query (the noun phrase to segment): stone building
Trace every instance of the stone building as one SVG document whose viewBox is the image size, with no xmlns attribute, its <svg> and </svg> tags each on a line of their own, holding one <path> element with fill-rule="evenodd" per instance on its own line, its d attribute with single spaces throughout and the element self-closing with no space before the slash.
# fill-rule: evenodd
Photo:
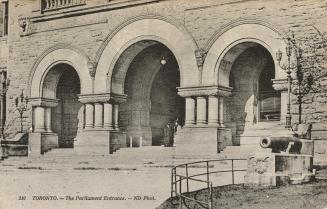
<svg viewBox="0 0 327 209">
<path fill-rule="evenodd" d="M 300 63 L 305 77 L 310 73 L 316 78 L 310 92 L 302 97 L 302 121 L 313 123 L 313 137 L 316 141 L 316 151 L 323 155 L 326 151 L 327 114 L 326 110 L 327 60 L 326 54 L 327 40 L 325 35 L 327 18 L 327 1 L 323 0 L 266 0 L 201 0 L 54 0 L 3 0 L 3 22 L 1 44 L 1 70 L 11 80 L 6 93 L 5 134 L 9 138 L 20 131 L 20 119 L 15 104 L 15 98 L 20 96 L 21 92 L 28 97 L 27 110 L 23 114 L 23 129 L 30 132 L 29 139 L 34 155 L 52 148 L 72 148 L 85 154 L 107 154 L 128 145 L 130 137 L 143 139 L 142 146 L 164 145 L 164 127 L 177 120 L 182 127 L 175 137 L 176 150 L 181 152 L 204 153 L 216 153 L 225 146 L 245 146 L 257 144 L 257 137 L 284 132 L 287 104 L 287 75 L 281 66 L 287 64 L 286 48 L 290 38 L 292 45 L 291 65 Z M 292 123 L 298 123 L 299 110 L 297 96 L 292 94 Z M 295 44 L 303 50 L 302 56 L 297 58 Z M 279 64 L 276 54 L 280 49 L 283 55 Z M 297 76 L 292 72 L 293 81 Z M 134 141 L 136 147 L 140 141 Z"/>
</svg>

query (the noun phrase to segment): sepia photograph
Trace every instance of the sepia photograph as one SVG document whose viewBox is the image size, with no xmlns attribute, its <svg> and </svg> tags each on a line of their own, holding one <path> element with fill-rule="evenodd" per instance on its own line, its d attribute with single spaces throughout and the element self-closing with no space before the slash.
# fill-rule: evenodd
<svg viewBox="0 0 327 209">
<path fill-rule="evenodd" d="M 327 209 L 327 0 L 0 0 L 0 209 L 296 209 Z"/>
</svg>

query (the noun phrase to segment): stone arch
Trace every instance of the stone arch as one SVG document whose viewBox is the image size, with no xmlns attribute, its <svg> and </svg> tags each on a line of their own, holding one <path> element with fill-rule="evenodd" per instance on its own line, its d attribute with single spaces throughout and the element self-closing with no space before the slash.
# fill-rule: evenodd
<svg viewBox="0 0 327 209">
<path fill-rule="evenodd" d="M 73 47 L 69 47 L 61 45 L 57 45 L 48 49 L 38 58 L 33 67 L 30 76 L 30 98 L 44 98 L 55 99 L 55 93 L 56 85 L 60 77 L 61 72 L 49 72 L 53 67 L 59 64 L 67 64 L 75 69 L 80 79 L 81 85 L 81 94 L 88 94 L 92 93 L 92 79 L 89 73 L 90 69 L 90 61 L 88 57 L 82 52 Z"/>
<path fill-rule="evenodd" d="M 111 87 L 110 83 L 112 78 L 115 65 L 122 53 L 129 47 L 138 42 L 146 40 L 158 42 L 169 48 L 176 57 L 181 73 L 181 86 L 185 87 L 198 85 L 198 76 L 196 59 L 194 54 L 198 47 L 193 39 L 186 31 L 181 29 L 175 25 L 160 17 L 139 17 L 128 21 L 118 28 L 109 36 L 104 44 L 100 49 L 98 57 L 98 63 L 95 78 L 97 85 L 95 88 L 95 93 L 100 93 L 111 92 Z"/>
<path fill-rule="evenodd" d="M 268 50 L 273 58 L 274 64 L 275 62 L 276 79 L 286 78 L 286 73 L 280 68 L 276 59 L 275 54 L 278 50 L 282 50 L 285 55 L 286 42 L 283 39 L 284 35 L 276 29 L 272 27 L 267 23 L 263 21 L 245 20 L 239 21 L 239 20 L 231 23 L 223 28 L 208 42 L 207 47 L 208 52 L 203 66 L 203 70 L 202 83 L 205 85 L 215 85 L 228 86 L 230 67 L 239 54 L 252 44 L 248 44 L 240 45 L 240 43 L 253 43 L 261 45 Z M 282 62 L 284 61 L 285 57 L 284 55 Z M 234 52 L 230 51 L 234 48 Z"/>
</svg>

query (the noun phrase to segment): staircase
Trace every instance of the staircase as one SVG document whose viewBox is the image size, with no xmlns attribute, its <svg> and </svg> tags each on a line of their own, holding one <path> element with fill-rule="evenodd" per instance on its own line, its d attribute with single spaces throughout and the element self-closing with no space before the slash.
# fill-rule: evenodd
<svg viewBox="0 0 327 209">
<path fill-rule="evenodd" d="M 286 130 L 281 124 L 268 122 L 270 123 L 260 123 L 246 129 L 240 136 L 241 146 L 228 146 L 225 150 L 218 154 L 214 153 L 214 150 L 209 151 L 204 148 L 208 147 L 200 143 L 188 143 L 194 146 L 190 150 L 190 145 L 184 147 L 180 142 L 182 141 L 177 134 L 175 141 L 177 147 L 151 146 L 136 147 L 130 148 L 122 148 L 113 154 L 104 156 L 100 155 L 85 155 L 78 153 L 73 149 L 53 149 L 46 153 L 40 157 L 11 157 L 0 162 L 0 170 L 23 169 L 56 170 L 81 170 L 85 169 L 94 170 L 145 170 L 151 168 L 170 168 L 176 165 L 186 163 L 197 161 L 217 159 L 228 158 L 245 158 L 250 154 L 254 153 L 255 149 L 259 148 L 258 140 L 266 136 L 280 134 L 285 136 Z M 199 141 L 205 141 L 205 139 L 200 137 Z M 211 147 L 217 149 L 216 145 Z M 183 141 L 186 142 L 185 138 Z"/>
<path fill-rule="evenodd" d="M 217 155 L 176 155 L 174 147 L 152 146 L 143 146 L 145 147 L 127 148 L 123 148 L 111 155 L 102 156 L 100 155 L 81 155 L 75 152 L 74 149 L 53 149 L 40 157 L 11 157 L 0 162 L 0 170 L 6 170 L 6 171 L 19 169 L 34 170 L 140 170 L 147 170 L 153 168 L 170 168 L 176 165 L 196 161 L 223 158 L 224 156 L 216 154 Z"/>
<path fill-rule="evenodd" d="M 260 139 L 264 137 L 275 135 L 273 136 L 283 136 L 290 135 L 293 133 L 288 130 L 284 128 L 284 124 L 283 124 L 279 121 L 275 121 L 277 122 L 261 122 L 256 124 L 250 125 L 244 127 L 244 130 L 238 130 L 236 134 L 239 137 L 241 146 L 246 145 L 258 145 Z"/>
</svg>

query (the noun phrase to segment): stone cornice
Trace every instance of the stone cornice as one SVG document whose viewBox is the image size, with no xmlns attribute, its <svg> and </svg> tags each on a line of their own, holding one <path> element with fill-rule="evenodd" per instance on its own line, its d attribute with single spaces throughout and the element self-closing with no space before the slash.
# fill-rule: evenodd
<svg viewBox="0 0 327 209">
<path fill-rule="evenodd" d="M 191 97 L 196 96 L 194 97 L 205 96 L 220 96 L 227 97 L 231 95 L 232 88 L 228 87 L 220 86 L 200 86 L 198 87 L 182 87 L 178 88 L 178 94 L 183 97 Z"/>
<path fill-rule="evenodd" d="M 273 88 L 277 91 L 287 91 L 288 88 L 287 79 L 272 79 L 273 83 Z"/>
<path fill-rule="evenodd" d="M 79 99 L 78 100 L 82 103 L 108 103 L 106 102 L 113 103 L 124 103 L 127 99 L 127 95 L 116 94 L 112 93 L 105 93 L 101 94 L 95 94 L 79 95 Z"/>
<path fill-rule="evenodd" d="M 58 105 L 59 101 L 59 99 L 40 98 L 28 98 L 28 103 L 33 106 L 51 107 L 56 107 Z"/>
</svg>

